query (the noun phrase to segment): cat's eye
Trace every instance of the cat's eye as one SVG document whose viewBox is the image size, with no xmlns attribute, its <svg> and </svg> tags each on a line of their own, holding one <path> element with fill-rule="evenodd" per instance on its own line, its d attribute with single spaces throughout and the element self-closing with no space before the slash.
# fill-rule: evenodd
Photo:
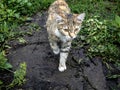
<svg viewBox="0 0 120 90">
<path fill-rule="evenodd" d="M 79 29 L 77 28 L 73 31 L 77 32 Z"/>
<path fill-rule="evenodd" d="M 62 20 L 60 20 L 56 22 L 60 25 L 63 25 L 64 23 L 64 21 Z"/>
<path fill-rule="evenodd" d="M 68 29 L 64 29 L 64 31 L 68 32 Z"/>
</svg>

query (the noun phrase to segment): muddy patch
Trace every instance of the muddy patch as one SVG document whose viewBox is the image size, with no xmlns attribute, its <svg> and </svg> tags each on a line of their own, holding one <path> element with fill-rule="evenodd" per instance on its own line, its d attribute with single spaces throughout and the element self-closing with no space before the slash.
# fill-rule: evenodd
<svg viewBox="0 0 120 90">
<path fill-rule="evenodd" d="M 23 44 L 21 44 L 14 42 L 11 41 L 10 44 L 12 47 L 9 52 L 8 57 L 9 60 L 15 68 L 18 67 L 21 62 L 26 62 L 27 66 L 27 75 L 26 77 L 27 81 L 25 85 L 14 90 L 17 90 L 62 90 L 108 90 L 106 84 L 105 75 L 104 77 L 101 60 L 99 58 L 95 58 L 92 60 L 85 56 L 84 49 L 80 48 L 71 48 L 67 63 L 67 70 L 64 72 L 60 72 L 58 71 L 59 55 L 54 55 L 49 45 L 47 31 L 46 33 L 45 23 L 47 15 L 46 11 L 44 14 L 39 13 L 33 17 L 32 22 L 32 23 L 36 23 L 42 28 L 38 31 L 33 31 L 33 34 L 29 36 L 29 35 L 24 36 L 24 40 L 25 39 L 27 43 L 22 45 Z"/>
</svg>

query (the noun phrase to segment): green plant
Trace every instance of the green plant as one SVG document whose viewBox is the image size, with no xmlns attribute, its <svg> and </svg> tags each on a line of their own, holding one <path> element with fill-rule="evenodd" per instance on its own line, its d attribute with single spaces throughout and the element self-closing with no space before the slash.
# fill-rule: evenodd
<svg viewBox="0 0 120 90">
<path fill-rule="evenodd" d="M 109 62 L 113 61 L 114 62 L 118 61 L 119 63 L 120 53 L 119 46 L 118 46 L 120 43 L 119 44 L 120 36 L 119 38 L 118 33 L 120 33 L 120 31 L 116 28 L 112 29 L 114 28 L 111 26 L 112 25 L 108 23 L 110 22 L 106 20 L 102 21 L 99 20 L 99 17 L 94 17 L 90 19 L 89 19 L 85 22 L 85 26 L 82 28 L 85 29 L 81 31 L 80 34 L 85 37 L 85 42 L 89 44 L 88 52 L 92 54 L 94 56 L 102 56 L 104 60 L 107 60 Z"/>
<path fill-rule="evenodd" d="M 32 4 L 27 0 L 1 0 L 0 7 L 0 13 L 1 11 L 0 15 L 1 17 L 0 16 L 0 21 L 6 21 L 12 23 L 14 22 L 12 21 L 16 22 L 20 22 L 21 20 L 25 20 L 26 17 L 25 16 L 24 18 L 25 14 L 26 16 L 29 11 Z"/>
<path fill-rule="evenodd" d="M 0 46 L 0 52 L 6 48 L 7 46 L 7 42 L 15 36 L 15 32 L 13 32 L 13 28 L 16 28 L 17 26 L 18 25 L 14 24 L 12 26 L 8 23 L 5 21 L 1 23 L 0 24 L 0 44 L 1 48 Z"/>
<path fill-rule="evenodd" d="M 120 76 L 120 75 L 116 75 L 118 74 L 114 75 L 111 75 L 107 77 L 111 79 L 112 77 L 112 79 L 117 78 L 119 78 Z"/>
<path fill-rule="evenodd" d="M 68 2 L 72 10 L 72 12 L 76 13 L 80 13 L 84 12 L 86 13 L 86 17 L 83 23 L 83 27 L 80 32 L 77 39 L 73 42 L 73 46 L 75 47 L 78 46 L 86 49 L 87 54 L 90 58 L 96 56 L 101 57 L 104 64 L 108 67 L 110 73 L 113 68 L 113 67 L 118 70 L 120 70 L 120 15 L 119 1 L 115 1 L 113 2 L 106 0 L 84 0 L 78 1 L 80 0 L 68 0 Z M 109 78 L 119 78 L 120 74 L 111 75 L 113 74 L 111 72 Z"/>
<path fill-rule="evenodd" d="M 82 40 L 82 43 L 84 44 L 88 44 L 89 46 L 88 48 L 87 46 L 87 51 L 93 56 L 99 56 L 103 57 L 103 60 L 109 62 L 115 62 L 119 63 L 120 53 L 119 44 L 120 46 L 120 32 L 118 27 L 120 22 L 120 20 L 119 16 L 116 16 L 115 15 L 117 12 L 119 15 L 120 9 L 118 7 L 120 2 L 118 1 L 114 1 L 114 3 L 111 2 L 107 0 L 97 0 L 99 1 L 93 0 L 80 0 L 82 1 L 76 0 L 68 0 L 69 5 L 72 10 L 72 12 L 76 13 L 80 13 L 84 12 L 86 13 L 86 17 L 84 23 L 83 22 L 83 27 L 81 31 L 78 36 L 78 39 Z M 75 42 L 72 42 L 76 45 L 79 46 L 78 44 L 75 44 Z M 114 16 L 115 16 L 115 20 L 114 21 Z M 84 45 L 80 45 L 83 46 L 85 46 Z"/>
<path fill-rule="evenodd" d="M 0 51 L 4 50 L 8 41 L 9 40 L 15 37 L 15 36 L 19 36 L 14 32 L 17 30 L 15 30 L 19 23 L 20 23 L 30 18 L 27 17 L 31 15 L 38 10 L 39 10 L 43 9 L 41 10 L 47 9 L 50 4 L 51 3 L 55 0 L 1 0 L 0 7 L 0 47 L 1 45 Z"/>
<path fill-rule="evenodd" d="M 55 0 L 1 0 L 0 3 L 0 70 L 6 71 L 6 70 L 14 74 L 14 78 L 11 84 L 7 86 L 7 88 L 12 88 L 17 85 L 21 85 L 25 82 L 26 68 L 26 64 L 24 63 L 21 64 L 19 70 L 18 68 L 15 72 L 11 70 L 12 66 L 8 61 L 6 57 L 5 56 L 5 51 L 9 46 L 7 45 L 10 40 L 13 39 L 17 38 L 21 43 L 25 43 L 26 41 L 22 38 L 18 37 L 21 36 L 26 33 L 17 30 L 17 28 L 19 25 L 20 24 L 29 19 L 30 19 L 29 16 L 30 16 L 34 13 L 36 13 L 36 11 L 41 10 L 39 11 L 47 9 L 50 4 L 51 3 Z M 6 87 L 3 82 L 0 79 L 0 86 L 4 87 Z M 36 27 L 37 26 L 34 26 L 34 30 Z M 29 32 L 27 33 L 31 34 L 31 32 Z M 1 90 L 1 87 L 0 88 Z"/>
<path fill-rule="evenodd" d="M 16 85 L 20 86 L 21 85 L 24 83 L 25 83 L 26 79 L 25 80 L 26 70 L 26 63 L 25 62 L 20 64 L 20 68 L 15 71 L 14 74 L 14 78 L 11 84 L 7 86 L 7 88 L 11 88 L 15 86 Z"/>
<path fill-rule="evenodd" d="M 120 17 L 117 15 L 115 15 L 115 20 L 112 21 L 112 25 L 116 27 L 116 28 L 120 28 Z"/>
<path fill-rule="evenodd" d="M 14 78 L 12 82 L 11 81 L 10 85 L 6 86 L 8 87 L 4 86 L 4 84 L 0 79 L 0 89 L 3 87 L 7 88 L 11 88 L 15 86 L 15 85 L 19 85 L 18 86 L 23 84 L 25 82 L 26 68 L 26 63 L 25 62 L 20 64 L 20 68 L 15 71 L 11 70 L 12 66 L 11 64 L 7 62 L 7 58 L 5 56 L 5 52 L 4 51 L 0 53 L 0 69 L 2 70 L 6 70 L 14 74 Z"/>
<path fill-rule="evenodd" d="M 5 56 L 5 52 L 4 51 L 0 53 L 0 69 L 1 69 L 5 70 L 4 69 L 8 70 L 13 67 L 12 66 L 11 64 L 7 62 L 7 58 Z"/>
</svg>

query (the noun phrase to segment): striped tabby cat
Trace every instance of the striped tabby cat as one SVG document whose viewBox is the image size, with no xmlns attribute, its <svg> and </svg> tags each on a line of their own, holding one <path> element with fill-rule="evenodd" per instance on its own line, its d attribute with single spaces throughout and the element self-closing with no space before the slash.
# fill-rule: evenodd
<svg viewBox="0 0 120 90">
<path fill-rule="evenodd" d="M 59 54 L 60 52 L 60 58 L 58 70 L 62 72 L 62 71 L 66 70 L 66 62 L 67 58 L 71 45 L 72 40 L 76 37 L 81 28 L 82 21 L 84 20 L 85 14 L 86 13 L 79 14 L 75 14 L 71 13 L 70 8 L 69 9 L 67 2 L 66 4 L 65 0 L 56 0 L 49 8 L 48 12 L 48 16 L 46 24 L 47 28 L 47 30 L 49 37 L 48 36 L 50 44 L 50 45 L 54 53 L 55 54 Z M 59 45 L 58 42 L 61 42 Z"/>
</svg>

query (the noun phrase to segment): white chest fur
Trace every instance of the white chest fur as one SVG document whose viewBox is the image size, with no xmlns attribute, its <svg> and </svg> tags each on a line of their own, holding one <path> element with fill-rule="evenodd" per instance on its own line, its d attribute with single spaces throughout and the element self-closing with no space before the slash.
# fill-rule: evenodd
<svg viewBox="0 0 120 90">
<path fill-rule="evenodd" d="M 57 37 L 60 38 L 61 41 L 66 42 L 71 39 L 69 36 L 65 36 L 60 33 L 58 29 L 56 29 L 55 32 L 54 32 Z"/>
</svg>

